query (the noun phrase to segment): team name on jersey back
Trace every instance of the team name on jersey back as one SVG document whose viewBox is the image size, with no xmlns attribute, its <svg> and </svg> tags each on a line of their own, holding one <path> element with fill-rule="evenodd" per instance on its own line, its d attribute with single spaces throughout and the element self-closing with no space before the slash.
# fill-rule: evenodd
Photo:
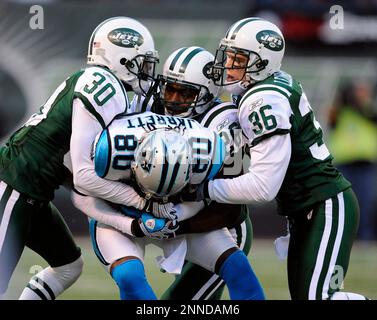
<svg viewBox="0 0 377 320">
<path fill-rule="evenodd" d="M 162 129 L 171 130 L 175 130 L 184 136 L 192 147 L 192 176 L 190 180 L 190 184 L 197 184 L 201 183 L 207 179 L 211 179 L 218 173 L 222 166 L 225 158 L 225 146 L 220 136 L 211 130 L 202 126 L 196 121 L 192 119 L 158 115 L 151 112 L 144 112 L 146 113 L 120 116 L 115 118 L 112 122 L 97 138 L 93 146 L 93 153 L 96 171 L 99 176 L 111 180 L 129 180 L 131 176 L 131 167 L 135 151 L 138 145 L 145 135 L 154 130 Z"/>
</svg>

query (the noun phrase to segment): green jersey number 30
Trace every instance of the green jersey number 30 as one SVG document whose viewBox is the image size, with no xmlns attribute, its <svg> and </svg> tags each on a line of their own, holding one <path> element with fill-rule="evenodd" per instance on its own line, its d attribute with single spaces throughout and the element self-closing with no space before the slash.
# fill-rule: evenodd
<svg viewBox="0 0 377 320">
<path fill-rule="evenodd" d="M 96 79 L 92 81 L 92 83 L 86 85 L 83 89 L 85 93 L 91 94 L 95 92 L 94 97 L 95 102 L 100 106 L 103 106 L 116 92 L 115 88 L 113 87 L 111 83 L 107 83 L 103 85 L 106 79 L 103 75 L 96 71 L 93 75 Z"/>
</svg>

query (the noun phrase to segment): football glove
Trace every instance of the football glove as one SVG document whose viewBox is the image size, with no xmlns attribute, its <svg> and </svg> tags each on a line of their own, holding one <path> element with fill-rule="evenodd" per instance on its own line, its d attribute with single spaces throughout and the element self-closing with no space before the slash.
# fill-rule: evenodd
<svg viewBox="0 0 377 320">
<path fill-rule="evenodd" d="M 146 236 L 150 238 L 162 240 L 163 239 L 167 239 L 176 237 L 176 232 L 179 227 L 177 220 L 169 220 L 162 218 L 157 218 L 147 213 L 143 213 L 139 219 L 137 219 L 141 232 Z"/>
<path fill-rule="evenodd" d="M 170 220 L 174 220 L 177 218 L 176 213 L 175 215 L 176 211 L 174 208 L 174 204 L 172 203 L 161 203 L 156 201 L 150 200 L 146 200 L 146 202 L 145 206 L 142 211 L 144 211 L 152 214 L 156 217 L 161 218 L 165 218 Z"/>
</svg>

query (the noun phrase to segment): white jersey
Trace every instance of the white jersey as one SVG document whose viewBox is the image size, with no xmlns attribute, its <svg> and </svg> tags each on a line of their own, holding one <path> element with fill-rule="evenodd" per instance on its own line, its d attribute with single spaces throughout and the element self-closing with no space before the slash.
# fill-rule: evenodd
<svg viewBox="0 0 377 320">
<path fill-rule="evenodd" d="M 203 126 L 212 130 L 220 135 L 224 142 L 226 147 L 226 156 L 224 162 L 223 175 L 227 176 L 231 175 L 236 176 L 242 173 L 243 165 L 243 150 L 245 145 L 245 141 L 239 121 L 238 116 L 238 108 L 231 102 L 221 102 L 210 109 L 205 113 L 204 117 L 201 117 L 200 122 Z"/>
<path fill-rule="evenodd" d="M 225 159 L 225 146 L 220 136 L 213 131 L 200 125 L 198 122 L 192 119 L 158 115 L 151 112 L 146 112 L 141 114 L 133 114 L 117 117 L 98 137 L 95 143 L 93 152 L 96 173 L 103 178 L 111 180 L 128 180 L 131 176 L 131 164 L 134 159 L 134 153 L 138 144 L 146 133 L 150 132 L 157 129 L 168 128 L 176 130 L 184 136 L 192 147 L 193 155 L 192 175 L 190 181 L 191 184 L 199 184 L 205 181 L 214 178 L 221 168 Z"/>
<path fill-rule="evenodd" d="M 119 182 L 103 180 L 96 174 L 91 156 L 91 149 L 93 142 L 98 134 L 109 124 L 116 115 L 127 111 L 128 107 L 128 99 L 124 88 L 121 82 L 109 71 L 101 67 L 89 67 L 84 70 L 75 84 L 74 89 L 74 97 L 72 111 L 72 132 L 70 146 L 70 157 L 65 157 L 65 162 L 70 168 L 73 174 L 75 188 L 81 193 L 104 199 L 115 203 L 133 206 L 137 208 L 142 208 L 145 204 L 145 200 L 140 197 L 131 187 Z"/>
</svg>

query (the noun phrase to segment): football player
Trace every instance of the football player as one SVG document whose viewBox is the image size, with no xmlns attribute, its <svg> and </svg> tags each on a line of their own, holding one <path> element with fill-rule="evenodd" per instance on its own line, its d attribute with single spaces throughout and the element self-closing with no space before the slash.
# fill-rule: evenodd
<svg viewBox="0 0 377 320">
<path fill-rule="evenodd" d="M 98 133 L 118 114 L 127 111 L 128 102 L 123 82 L 142 92 L 149 83 L 157 58 L 153 40 L 148 30 L 138 21 L 125 17 L 115 17 L 102 22 L 94 31 L 89 41 L 88 67 L 73 74 L 60 85 L 38 112 L 27 121 L 24 126 L 15 132 L 0 150 L 0 293 L 4 293 L 25 245 L 32 249 L 44 258 L 50 266 L 33 277 L 21 295 L 20 299 L 54 299 L 77 279 L 81 273 L 83 264 L 80 251 L 59 212 L 51 202 L 54 196 L 54 191 L 68 179 L 72 169 L 75 188 L 81 193 L 103 198 L 112 202 L 156 212 L 171 212 L 172 205 L 160 205 L 143 199 L 131 187 L 119 182 L 105 180 L 96 175 L 90 156 L 92 142 Z"/>
<path fill-rule="evenodd" d="M 270 22 L 259 18 L 247 18 L 236 22 L 231 26 L 222 40 L 216 54 L 216 62 L 212 71 L 215 82 L 229 91 L 238 105 L 238 115 L 242 130 L 250 147 L 251 166 L 248 173 L 232 179 L 221 179 L 210 181 L 200 186 L 189 199 L 209 198 L 220 203 L 245 203 L 262 202 L 277 199 L 280 214 L 286 216 L 289 222 L 290 238 L 288 253 L 288 272 L 289 288 L 292 299 L 366 299 L 361 295 L 339 291 L 348 267 L 351 249 L 358 228 L 359 214 L 358 203 L 350 184 L 332 164 L 332 157 L 323 141 L 323 133 L 300 83 L 280 68 L 285 48 L 285 41 L 282 33 L 277 26 Z"/>
<path fill-rule="evenodd" d="M 153 238 L 168 238 L 178 235 L 175 219 L 172 215 L 159 215 L 159 219 L 141 212 L 130 211 L 130 208 L 121 208 L 127 215 L 136 215 L 137 220 L 122 216 L 114 208 L 100 200 L 74 193 L 73 197 L 75 205 L 91 218 L 91 232 L 94 249 L 100 261 L 105 265 L 120 289 L 121 299 L 155 299 L 156 297 L 146 278 L 143 263 L 145 244 L 153 243 L 163 248 L 165 255 L 165 265 L 169 265 L 174 258 L 172 269 L 179 273 L 185 259 L 219 275 L 227 285 L 232 299 L 264 299 L 263 292 L 243 252 L 239 250 L 232 234 L 225 228 L 209 231 L 202 228 L 201 233 L 192 234 L 189 228 L 184 228 L 185 236 L 178 236 L 174 239 L 162 241 L 153 240 Z M 224 142 L 213 130 L 202 127 L 196 120 L 159 115 L 149 112 L 133 114 L 116 117 L 112 122 L 99 136 L 94 144 L 93 154 L 96 172 L 99 176 L 110 180 L 121 181 L 131 184 L 133 178 L 144 197 L 161 199 L 179 193 L 188 182 L 198 184 L 217 175 L 221 168 L 226 155 Z M 205 202 L 199 203 L 177 205 L 175 214 L 179 221 L 185 220 L 205 207 Z"/>
<path fill-rule="evenodd" d="M 212 54 L 203 48 L 192 46 L 177 49 L 168 57 L 164 65 L 162 74 L 158 78 L 158 87 L 154 95 L 154 102 L 149 104 L 153 111 L 163 114 L 187 118 L 192 118 L 219 134 L 223 139 L 226 145 L 227 159 L 221 174 L 216 176 L 235 176 L 241 174 L 243 167 L 242 162 L 244 142 L 237 115 L 237 108 L 232 102 L 222 102 L 219 98 L 220 91 L 219 87 L 215 86 L 210 76 L 211 70 L 214 58 Z M 250 252 L 252 237 L 252 228 L 247 205 L 238 205 L 220 204 L 213 202 L 208 206 L 201 210 L 199 214 L 189 220 L 190 224 L 195 221 L 196 225 L 204 225 L 208 228 L 218 228 L 227 227 L 237 240 L 237 244 L 246 255 Z M 163 296 L 163 299 L 220 299 L 224 288 L 224 282 L 218 275 L 187 261 L 181 275 L 177 276 L 174 282 Z M 194 284 L 190 279 L 196 278 Z"/>
</svg>

